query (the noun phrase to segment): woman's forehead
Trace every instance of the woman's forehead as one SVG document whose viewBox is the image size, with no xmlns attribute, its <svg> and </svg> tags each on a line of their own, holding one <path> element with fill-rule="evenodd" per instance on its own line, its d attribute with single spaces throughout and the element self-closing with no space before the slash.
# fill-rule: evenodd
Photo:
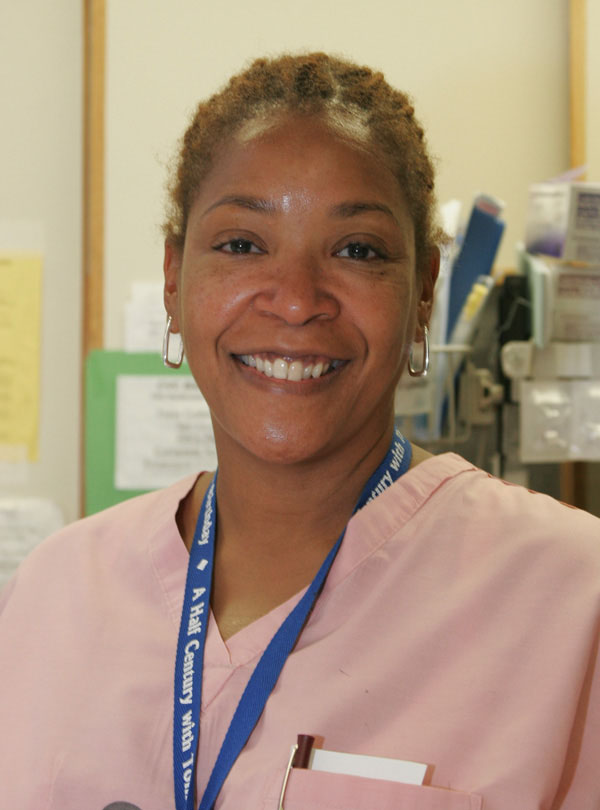
<svg viewBox="0 0 600 810">
<path fill-rule="evenodd" d="M 290 201 L 292 192 L 301 192 L 304 188 L 313 195 L 317 190 L 321 195 L 336 196 L 341 200 L 354 198 L 381 198 L 382 203 L 390 205 L 404 204 L 404 196 L 395 175 L 382 153 L 363 137 L 355 138 L 320 117 L 302 115 L 288 116 L 265 121 L 262 126 L 247 128 L 222 145 L 199 189 L 197 197 L 210 205 L 216 196 L 235 194 L 272 193 Z"/>
</svg>

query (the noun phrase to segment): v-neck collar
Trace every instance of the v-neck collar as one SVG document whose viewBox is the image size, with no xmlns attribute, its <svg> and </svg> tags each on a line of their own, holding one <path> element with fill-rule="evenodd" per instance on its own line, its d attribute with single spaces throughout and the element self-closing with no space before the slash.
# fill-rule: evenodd
<svg viewBox="0 0 600 810">
<path fill-rule="evenodd" d="M 344 540 L 315 609 L 317 613 L 330 593 L 357 567 L 415 515 L 437 489 L 449 478 L 461 472 L 475 469 L 471 464 L 456 454 L 446 453 L 426 460 L 412 468 L 374 501 L 368 504 L 351 518 Z M 189 557 L 176 524 L 177 509 L 197 480 L 197 476 L 189 476 L 164 491 L 164 519 L 153 526 L 150 536 L 150 549 L 155 572 L 160 582 L 169 616 L 176 629 L 179 623 Z M 263 650 L 283 620 L 304 593 L 304 589 L 237 632 L 225 642 L 222 638 L 211 610 L 206 643 L 205 668 L 232 669 L 251 663 Z"/>
</svg>

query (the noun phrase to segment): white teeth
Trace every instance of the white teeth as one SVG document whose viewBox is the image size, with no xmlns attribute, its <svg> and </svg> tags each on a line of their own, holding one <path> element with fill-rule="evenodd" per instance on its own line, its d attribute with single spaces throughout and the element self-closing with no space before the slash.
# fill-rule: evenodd
<svg viewBox="0 0 600 810">
<path fill-rule="evenodd" d="M 305 361 L 299 360 L 287 361 L 280 357 L 272 361 L 253 355 L 239 355 L 239 360 L 248 367 L 256 368 L 259 372 L 264 373 L 267 377 L 279 380 L 300 381 L 312 378 L 316 379 L 326 374 L 330 368 L 336 370 L 342 362 L 338 360 L 327 362 L 320 361 L 314 364 L 309 363 L 305 365 Z"/>
<path fill-rule="evenodd" d="M 300 361 L 293 361 L 289 366 L 287 374 L 287 379 L 293 381 L 300 381 L 302 378 L 304 370 L 303 363 Z"/>
<path fill-rule="evenodd" d="M 272 365 L 273 371 L 273 377 L 277 379 L 288 379 L 288 364 L 284 359 L 279 358 L 274 361 Z"/>
</svg>

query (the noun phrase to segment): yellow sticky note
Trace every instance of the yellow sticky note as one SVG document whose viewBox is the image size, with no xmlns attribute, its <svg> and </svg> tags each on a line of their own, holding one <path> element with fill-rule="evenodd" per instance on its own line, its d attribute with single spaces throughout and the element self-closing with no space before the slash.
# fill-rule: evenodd
<svg viewBox="0 0 600 810">
<path fill-rule="evenodd" d="M 38 456 L 39 395 L 42 258 L 41 254 L 0 252 L 0 461 L 8 462 L 24 460 L 35 461 Z"/>
</svg>

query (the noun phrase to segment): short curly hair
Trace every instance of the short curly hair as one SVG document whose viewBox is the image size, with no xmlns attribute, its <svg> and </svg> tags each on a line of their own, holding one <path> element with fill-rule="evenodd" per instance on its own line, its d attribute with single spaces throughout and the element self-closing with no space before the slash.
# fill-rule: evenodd
<svg viewBox="0 0 600 810">
<path fill-rule="evenodd" d="M 424 266 L 433 246 L 441 237 L 435 225 L 434 169 L 427 150 L 423 130 L 414 115 L 414 109 L 408 95 L 389 86 L 381 73 L 322 52 L 300 55 L 287 54 L 271 59 L 257 59 L 244 71 L 230 79 L 223 89 L 199 105 L 182 140 L 177 162 L 170 180 L 167 218 L 163 226 L 164 237 L 176 248 L 183 249 L 189 214 L 197 192 L 215 160 L 219 147 L 237 133 L 246 123 L 280 113 L 302 113 L 324 117 L 333 123 L 353 122 L 368 134 L 374 147 L 381 149 L 404 194 L 415 227 L 415 247 L 418 270 Z"/>
</svg>

